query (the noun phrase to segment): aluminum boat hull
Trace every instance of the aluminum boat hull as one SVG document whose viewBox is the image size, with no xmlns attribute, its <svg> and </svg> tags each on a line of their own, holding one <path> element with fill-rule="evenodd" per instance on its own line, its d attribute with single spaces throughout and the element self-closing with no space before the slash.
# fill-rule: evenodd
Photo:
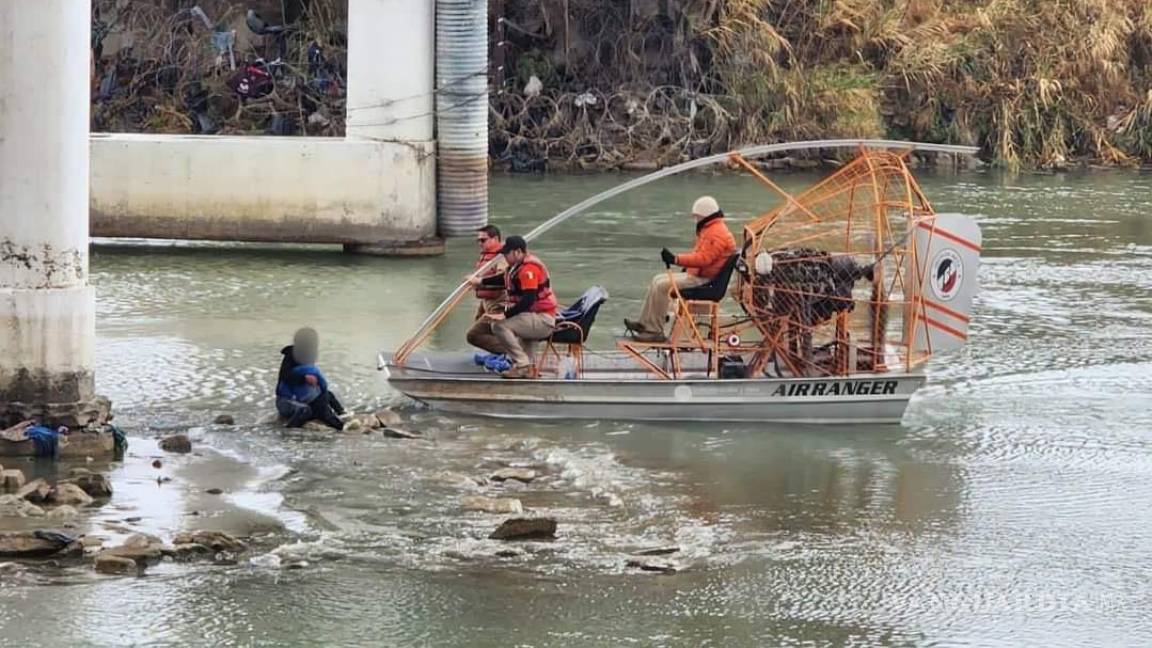
<svg viewBox="0 0 1152 648">
<path fill-rule="evenodd" d="M 504 418 L 539 419 L 590 419 L 672 421 L 783 422 L 816 424 L 899 423 L 914 392 L 926 382 L 924 374 L 896 373 L 863 373 L 845 377 L 730 379 L 721 380 L 689 377 L 679 380 L 666 380 L 611 365 L 585 367 L 585 376 L 579 379 L 556 379 L 508 380 L 487 372 L 469 362 L 464 354 L 432 354 L 413 355 L 403 368 L 393 364 L 390 357 L 381 354 L 380 367 L 387 372 L 389 385 L 407 396 L 440 411 Z"/>
</svg>

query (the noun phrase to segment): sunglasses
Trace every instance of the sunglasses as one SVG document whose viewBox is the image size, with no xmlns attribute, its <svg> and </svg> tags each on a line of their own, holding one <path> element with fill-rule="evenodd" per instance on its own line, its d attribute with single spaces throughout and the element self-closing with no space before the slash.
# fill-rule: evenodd
<svg viewBox="0 0 1152 648">
<path fill-rule="evenodd" d="M 485 243 L 491 237 L 477 237 L 476 240 L 477 243 Z"/>
</svg>

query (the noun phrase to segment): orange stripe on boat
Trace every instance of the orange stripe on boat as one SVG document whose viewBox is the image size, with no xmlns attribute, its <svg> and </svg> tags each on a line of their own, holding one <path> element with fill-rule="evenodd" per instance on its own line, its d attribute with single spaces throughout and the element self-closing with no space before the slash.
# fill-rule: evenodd
<svg viewBox="0 0 1152 648">
<path fill-rule="evenodd" d="M 923 317 L 924 321 L 928 324 L 954 336 L 962 340 L 967 340 L 967 334 L 952 327 L 944 324 L 938 321 L 928 317 Z"/>
<path fill-rule="evenodd" d="M 933 225 L 926 223 L 920 223 L 918 226 L 929 231 L 934 235 L 938 235 L 942 237 L 950 240 L 960 245 L 978 253 L 982 250 L 981 246 L 975 244 L 954 234 L 941 229 L 938 229 Z"/>
<path fill-rule="evenodd" d="M 970 317 L 936 302 L 924 298 L 925 305 L 941 312 L 953 318 L 966 323 L 970 323 Z"/>
</svg>

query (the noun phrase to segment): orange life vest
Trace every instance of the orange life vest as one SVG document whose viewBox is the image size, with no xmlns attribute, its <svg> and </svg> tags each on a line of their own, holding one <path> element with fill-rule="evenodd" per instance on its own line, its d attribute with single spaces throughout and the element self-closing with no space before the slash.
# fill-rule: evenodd
<svg viewBox="0 0 1152 648">
<path fill-rule="evenodd" d="M 508 269 L 505 278 L 509 303 L 513 305 L 518 302 L 524 291 L 524 283 L 530 278 L 535 284 L 537 292 L 537 299 L 530 308 L 529 312 L 555 314 L 558 309 L 558 304 L 550 282 L 550 275 L 546 267 L 535 255 L 528 254 L 522 262 Z"/>
<path fill-rule="evenodd" d="M 502 241 L 494 238 L 489 238 L 485 243 L 481 253 L 475 265 L 476 270 L 480 268 L 496 257 L 500 256 L 500 251 L 502 247 Z M 478 299 L 485 300 L 501 299 L 504 295 L 504 289 L 500 287 L 489 287 L 481 286 L 475 289 L 475 294 Z M 499 275 L 503 271 L 495 266 L 491 270 L 481 277 L 481 279 Z"/>
</svg>

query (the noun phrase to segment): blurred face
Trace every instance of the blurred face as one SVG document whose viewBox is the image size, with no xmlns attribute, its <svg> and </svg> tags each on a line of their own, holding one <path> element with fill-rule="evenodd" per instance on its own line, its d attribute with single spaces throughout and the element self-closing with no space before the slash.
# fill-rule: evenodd
<svg viewBox="0 0 1152 648">
<path fill-rule="evenodd" d="M 512 250 L 504 255 L 505 260 L 511 265 L 521 262 L 526 257 L 526 252 L 522 250 Z"/>
<path fill-rule="evenodd" d="M 476 241 L 478 245 L 482 247 L 486 245 L 491 238 L 486 232 L 478 232 L 476 236 Z"/>
</svg>

